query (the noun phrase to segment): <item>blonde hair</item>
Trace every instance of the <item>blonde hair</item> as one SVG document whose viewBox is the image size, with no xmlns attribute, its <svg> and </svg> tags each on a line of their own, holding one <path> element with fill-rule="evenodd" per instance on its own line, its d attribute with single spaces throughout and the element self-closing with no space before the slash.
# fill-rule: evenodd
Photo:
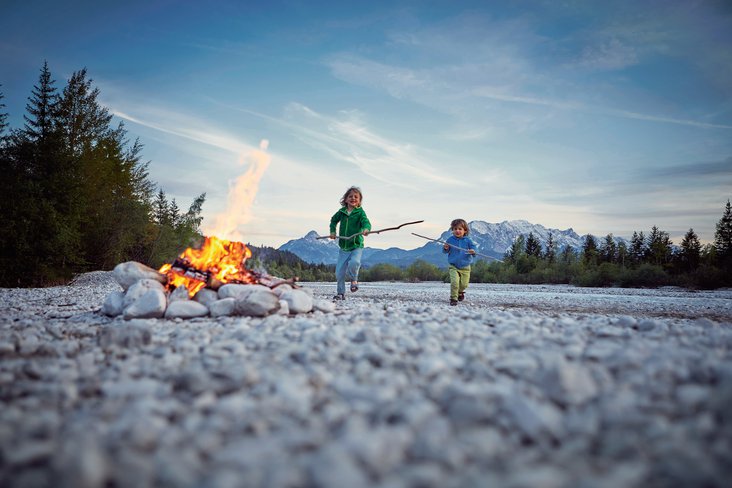
<svg viewBox="0 0 732 488">
<path fill-rule="evenodd" d="M 469 229 L 467 222 L 463 219 L 453 219 L 450 225 L 451 230 L 457 227 L 462 227 L 465 231 L 465 236 L 469 235 L 470 230 Z"/>
<path fill-rule="evenodd" d="M 360 197 L 360 201 L 362 202 L 363 200 L 363 196 L 360 188 L 355 186 L 351 186 L 344 194 L 341 198 L 340 201 L 340 205 L 344 207 L 347 206 L 346 200 L 348 196 L 352 191 L 358 193 Z"/>
</svg>

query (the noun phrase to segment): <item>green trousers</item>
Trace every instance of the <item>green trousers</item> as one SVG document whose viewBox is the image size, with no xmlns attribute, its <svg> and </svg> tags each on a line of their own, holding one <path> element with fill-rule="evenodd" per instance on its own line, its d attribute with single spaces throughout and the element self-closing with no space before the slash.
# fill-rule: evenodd
<svg viewBox="0 0 732 488">
<path fill-rule="evenodd" d="M 450 288 L 450 300 L 457 300 L 458 294 L 464 292 L 468 286 L 471 268 L 468 266 L 464 268 L 457 268 L 451 264 L 449 267 L 449 274 L 451 287 Z"/>
</svg>

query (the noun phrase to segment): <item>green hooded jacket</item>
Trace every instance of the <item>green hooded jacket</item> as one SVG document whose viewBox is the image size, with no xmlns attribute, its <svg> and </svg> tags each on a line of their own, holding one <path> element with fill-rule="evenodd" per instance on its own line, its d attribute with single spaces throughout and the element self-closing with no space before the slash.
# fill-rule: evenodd
<svg viewBox="0 0 732 488">
<path fill-rule="evenodd" d="M 371 224 L 362 207 L 357 207 L 353 209 L 349 215 L 346 207 L 341 207 L 332 217 L 330 221 L 330 234 L 335 233 L 336 225 L 340 223 L 338 236 L 347 237 L 365 230 L 371 230 Z M 350 240 L 338 239 L 339 247 L 345 251 L 350 251 L 354 249 L 364 247 L 364 240 L 362 234 Z"/>
</svg>

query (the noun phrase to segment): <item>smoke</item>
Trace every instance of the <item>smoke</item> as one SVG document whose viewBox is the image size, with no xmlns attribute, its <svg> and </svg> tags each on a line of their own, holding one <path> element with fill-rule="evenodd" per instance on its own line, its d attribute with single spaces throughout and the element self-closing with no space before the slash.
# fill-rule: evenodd
<svg viewBox="0 0 732 488">
<path fill-rule="evenodd" d="M 214 236 L 227 240 L 242 241 L 243 237 L 237 228 L 248 223 L 252 220 L 252 208 L 259 186 L 260 181 L 271 161 L 271 156 L 265 152 L 269 144 L 268 140 L 264 139 L 260 142 L 259 149 L 252 150 L 249 154 L 242 156 L 241 163 L 249 163 L 247 171 L 236 179 L 230 187 L 227 202 L 226 210 L 214 217 L 214 225 L 204 229 L 205 235 Z"/>
</svg>

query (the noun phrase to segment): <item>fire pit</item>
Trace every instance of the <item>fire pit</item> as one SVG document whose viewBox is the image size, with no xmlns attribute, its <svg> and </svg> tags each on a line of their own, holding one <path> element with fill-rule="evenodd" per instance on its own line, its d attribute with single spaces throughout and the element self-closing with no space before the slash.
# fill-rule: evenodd
<svg viewBox="0 0 732 488">
<path fill-rule="evenodd" d="M 106 299 L 101 310 L 103 314 L 113 317 L 121 316 L 126 319 L 141 318 L 188 318 L 208 316 L 266 316 L 274 313 L 287 314 L 309 313 L 313 311 L 330 312 L 334 311 L 334 303 L 322 300 L 314 300 L 311 291 L 298 285 L 296 278 L 284 279 L 247 269 L 245 263 L 252 255 L 251 250 L 241 242 L 225 240 L 213 236 L 207 237 L 200 249 L 188 248 L 175 259 L 173 263 L 164 265 L 157 271 L 137 262 L 128 262 L 117 265 L 112 273 L 123 290 L 112 292 Z"/>
</svg>

